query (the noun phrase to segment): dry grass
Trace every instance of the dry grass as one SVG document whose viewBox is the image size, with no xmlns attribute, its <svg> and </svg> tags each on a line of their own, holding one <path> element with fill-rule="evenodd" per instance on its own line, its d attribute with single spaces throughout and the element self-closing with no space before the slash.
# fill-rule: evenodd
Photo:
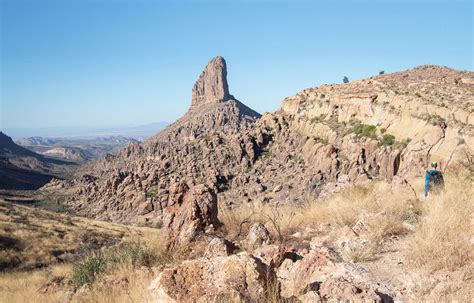
<svg viewBox="0 0 474 303">
<path fill-rule="evenodd" d="M 471 181 L 466 178 L 461 178 L 454 176 L 449 176 L 445 179 L 452 181 L 447 186 L 447 191 L 438 195 L 429 197 L 423 205 L 423 213 L 420 225 L 417 229 L 406 247 L 408 259 L 413 268 L 423 268 L 433 271 L 445 269 L 452 271 L 456 270 L 462 267 L 467 267 L 474 274 L 474 248 L 472 243 L 474 228 L 474 190 Z"/>
<path fill-rule="evenodd" d="M 25 270 L 33 269 L 65 261 L 75 261 L 77 257 L 102 248 L 113 245 L 130 238 L 147 238 L 158 234 L 160 230 L 149 228 L 139 228 L 75 217 L 0 201 L 0 259 L 0 271 L 20 269 Z"/>
<path fill-rule="evenodd" d="M 68 270 L 65 266 L 56 266 L 46 270 L 40 270 L 28 272 L 4 273 L 0 274 L 0 302 L 4 303 L 11 302 L 21 303 L 38 302 L 61 302 L 65 295 L 66 291 L 59 291 L 54 293 L 42 294 L 39 291 L 49 279 L 54 276 L 64 275 Z"/>
<path fill-rule="evenodd" d="M 75 217 L 17 205 L 6 202 L 0 201 L 0 261 L 3 271 L 0 275 L 0 302 L 32 302 L 63 302 L 72 295 L 75 288 L 73 281 L 73 270 L 75 266 L 70 262 L 76 262 L 88 254 L 101 253 L 102 250 L 122 242 L 139 242 L 153 257 L 150 265 L 172 262 L 174 258 L 164 252 L 163 240 L 159 230 L 151 228 L 127 226 Z M 75 297 L 80 302 L 139 302 L 146 293 L 146 288 L 153 276 L 152 272 L 137 268 L 127 260 L 128 255 L 121 255 L 115 266 L 107 269 L 88 290 L 81 295 Z M 112 276 L 114 281 L 128 281 L 122 285 L 115 287 L 110 287 L 110 283 L 102 281 L 108 275 Z M 44 292 L 45 286 L 50 284 L 56 279 L 63 281 L 57 285 L 53 284 L 53 289 Z M 60 260 L 62 252 L 68 254 L 70 259 Z M 36 269 L 40 265 L 46 268 Z"/>
<path fill-rule="evenodd" d="M 354 261 L 361 261 L 372 256 L 380 250 L 381 243 L 388 238 L 404 234 L 408 232 L 407 226 L 415 224 L 419 216 L 421 204 L 418 200 L 413 198 L 410 192 L 398 189 L 385 182 L 377 182 L 365 187 L 356 187 L 348 189 L 341 193 L 325 199 L 317 199 L 298 206 L 286 205 L 282 206 L 274 205 L 254 205 L 250 206 L 244 205 L 235 209 L 220 209 L 220 218 L 230 235 L 237 237 L 245 236 L 249 226 L 254 222 L 260 222 L 264 223 L 276 239 L 285 239 L 295 232 L 310 228 L 337 238 L 344 227 L 348 228 L 367 240 L 368 245 L 360 246 L 360 249 L 354 248 L 347 257 Z"/>
</svg>

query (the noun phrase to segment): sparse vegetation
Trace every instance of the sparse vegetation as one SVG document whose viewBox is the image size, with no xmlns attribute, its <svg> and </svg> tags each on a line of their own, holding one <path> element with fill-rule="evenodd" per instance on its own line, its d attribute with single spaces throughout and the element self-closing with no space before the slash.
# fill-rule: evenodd
<svg viewBox="0 0 474 303">
<path fill-rule="evenodd" d="M 145 197 L 155 197 L 157 194 L 157 192 L 153 190 L 151 190 L 146 192 L 145 193 Z"/>
<path fill-rule="evenodd" d="M 381 139 L 379 143 L 380 145 L 385 146 L 391 146 L 395 144 L 395 136 L 388 134 L 384 134 Z"/>
<path fill-rule="evenodd" d="M 321 143 L 319 144 L 325 145 L 329 144 L 329 142 L 327 138 L 323 138 L 318 136 L 315 136 L 314 139 L 316 142 L 317 143 Z"/>
<path fill-rule="evenodd" d="M 97 255 L 93 255 L 88 257 L 81 263 L 77 265 L 73 269 L 73 274 L 72 279 L 76 286 L 80 287 L 85 284 L 93 282 L 96 277 L 104 272 L 106 268 L 107 263 L 105 258 L 101 256 Z"/>
<path fill-rule="evenodd" d="M 343 83 L 349 83 L 349 78 L 346 76 L 344 76 L 343 79 Z"/>
<path fill-rule="evenodd" d="M 358 122 L 353 126 L 352 131 L 360 137 L 366 137 L 372 139 L 376 139 L 376 131 L 377 129 L 375 125 L 369 125 Z"/>
<path fill-rule="evenodd" d="M 325 119 L 327 115 L 325 114 L 319 114 L 321 115 L 311 118 L 310 122 L 311 124 L 320 123 Z"/>
<path fill-rule="evenodd" d="M 386 71 L 383 70 L 379 71 L 379 75 L 383 75 L 385 72 Z"/>
<path fill-rule="evenodd" d="M 425 113 L 421 115 L 420 118 L 425 120 L 428 121 L 431 125 L 435 126 L 446 122 L 444 118 L 443 118 L 437 114 L 436 114 Z"/>
</svg>

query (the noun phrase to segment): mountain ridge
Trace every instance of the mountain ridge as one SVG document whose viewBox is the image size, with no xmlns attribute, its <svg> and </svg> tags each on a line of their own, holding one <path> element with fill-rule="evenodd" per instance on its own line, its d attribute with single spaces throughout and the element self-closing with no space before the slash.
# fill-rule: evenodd
<svg viewBox="0 0 474 303">
<path fill-rule="evenodd" d="M 114 156 L 109 156 L 95 164 L 91 170 L 82 170 L 80 176 L 69 183 L 53 182 L 44 190 L 67 190 L 72 194 L 67 203 L 86 216 L 120 222 L 151 225 L 158 224 L 172 203 L 172 189 L 183 182 L 188 188 L 203 183 L 216 193 L 219 201 L 228 208 L 243 203 L 302 203 L 309 196 L 324 196 L 333 194 L 351 185 L 363 184 L 378 178 L 409 184 L 411 178 L 418 178 L 429 160 L 437 159 L 444 168 L 462 159 L 464 151 L 473 149 L 472 114 L 469 109 L 474 97 L 471 91 L 473 72 L 461 72 L 441 67 L 423 66 L 402 72 L 377 76 L 344 84 L 330 84 L 303 90 L 294 96 L 286 98 L 278 110 L 261 116 L 238 101 L 232 100 L 222 78 L 201 79 L 202 75 L 225 75 L 224 71 L 212 71 L 225 65 L 210 64 L 212 72 L 202 73 L 198 82 L 216 85 L 202 103 L 194 103 L 184 116 L 142 144 L 129 144 Z M 447 102 L 454 104 L 451 109 L 446 107 Z"/>
</svg>

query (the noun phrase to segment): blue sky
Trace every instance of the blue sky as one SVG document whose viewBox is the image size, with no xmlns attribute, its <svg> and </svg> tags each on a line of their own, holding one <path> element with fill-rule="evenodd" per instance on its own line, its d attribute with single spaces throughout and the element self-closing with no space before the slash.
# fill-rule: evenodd
<svg viewBox="0 0 474 303">
<path fill-rule="evenodd" d="M 155 1 L 71 0 L 41 1 L 1 0 L 1 115 L 0 128 L 25 127 L 137 125 L 160 121 L 173 121 L 186 111 L 191 101 L 191 89 L 201 70 L 213 56 L 222 55 L 227 59 L 229 87 L 233 96 L 260 112 L 276 110 L 283 99 L 305 88 L 341 81 L 345 74 L 351 79 L 365 78 L 384 70 L 390 73 L 423 64 L 445 65 L 462 70 L 473 70 L 473 6 L 471 1 Z"/>
</svg>

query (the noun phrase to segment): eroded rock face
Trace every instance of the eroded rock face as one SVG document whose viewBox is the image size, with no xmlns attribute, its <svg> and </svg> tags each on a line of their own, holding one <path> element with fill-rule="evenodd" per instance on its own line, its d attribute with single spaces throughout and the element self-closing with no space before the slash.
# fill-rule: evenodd
<svg viewBox="0 0 474 303">
<path fill-rule="evenodd" d="M 222 102 L 232 98 L 229 92 L 227 80 L 227 69 L 225 59 L 219 56 L 211 60 L 207 65 L 197 81 L 194 85 L 192 91 L 192 106 L 197 106 L 208 103 L 213 103 Z"/>
<path fill-rule="evenodd" d="M 217 203 L 217 197 L 214 191 L 205 185 L 198 185 L 190 188 L 185 184 L 180 182 L 176 182 L 171 185 L 169 204 L 163 211 L 163 227 L 170 246 L 182 245 L 187 244 L 192 241 L 198 236 L 206 231 L 211 231 L 220 224 L 217 216 L 218 212 Z"/>
<path fill-rule="evenodd" d="M 246 252 L 243 252 L 238 254 L 229 256 L 218 256 L 210 259 L 202 258 L 184 262 L 172 268 L 166 269 L 160 273 L 158 277 L 152 282 L 150 288 L 153 298 L 153 302 L 210 302 L 218 298 L 229 300 L 233 298 L 238 298 L 248 301 L 255 302 L 264 298 L 265 284 L 265 268 L 263 264 Z"/>
</svg>

